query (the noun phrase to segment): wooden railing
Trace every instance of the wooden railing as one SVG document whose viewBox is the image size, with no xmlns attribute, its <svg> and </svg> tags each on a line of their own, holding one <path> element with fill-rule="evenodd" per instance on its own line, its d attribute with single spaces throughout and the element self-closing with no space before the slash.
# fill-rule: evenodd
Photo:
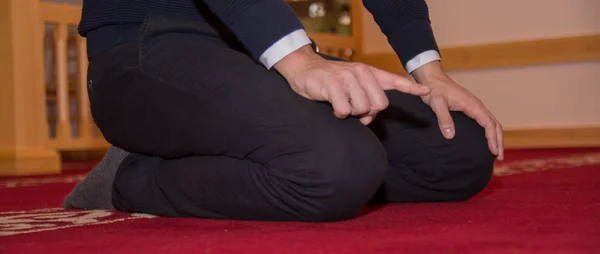
<svg viewBox="0 0 600 254">
<path fill-rule="evenodd" d="M 37 0 L 0 0 L 0 74 L 2 78 L 0 88 L 0 161 L 0 175 L 50 174 L 60 172 L 60 151 L 87 151 L 107 148 L 108 144 L 95 128 L 89 109 L 89 103 L 87 95 L 87 69 L 86 40 L 77 35 L 75 28 L 79 21 L 81 13 L 81 6 L 44 2 Z"/>
<path fill-rule="evenodd" d="M 45 85 L 44 78 L 42 37 L 44 25 L 40 17 L 40 0 L 2 0 L 0 4 L 0 78 L 0 137 L 0 175 L 50 174 L 60 172 L 60 158 L 58 152 L 48 145 L 48 138 Z"/>
<path fill-rule="evenodd" d="M 54 47 L 44 47 L 51 51 L 49 55 L 54 61 L 46 61 L 44 72 L 54 78 L 47 81 L 48 112 L 49 116 L 48 127 L 50 133 L 48 142 L 49 146 L 58 150 L 79 150 L 102 149 L 107 148 L 108 144 L 96 130 L 89 108 L 89 102 L 87 92 L 87 69 L 86 40 L 78 35 L 75 28 L 79 22 L 81 13 L 80 6 L 52 3 L 40 2 L 40 18 L 49 29 L 46 29 L 44 35 L 51 39 L 49 44 Z"/>
</svg>

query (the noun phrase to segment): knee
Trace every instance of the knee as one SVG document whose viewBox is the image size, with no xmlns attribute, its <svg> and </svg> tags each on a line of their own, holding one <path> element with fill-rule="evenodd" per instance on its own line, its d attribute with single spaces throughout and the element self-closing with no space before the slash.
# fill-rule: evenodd
<svg viewBox="0 0 600 254">
<path fill-rule="evenodd" d="M 437 201 L 464 201 L 481 192 L 488 184 L 492 177 L 494 160 L 494 156 L 489 150 L 483 129 L 474 121 L 461 114 L 454 114 L 454 118 L 457 132 L 453 139 L 447 140 L 442 137 L 425 140 L 424 148 L 412 154 L 402 164 L 396 165 L 394 171 L 390 172 L 392 179 L 398 178 L 400 182 L 407 182 L 415 190 L 405 190 L 414 196 L 414 198 L 396 197 L 400 200 Z M 436 129 L 436 137 L 440 131 Z"/>
<path fill-rule="evenodd" d="M 295 186 L 294 196 L 298 197 L 297 214 L 305 221 L 337 221 L 349 219 L 356 215 L 360 210 L 371 198 L 383 182 L 388 166 L 386 153 L 376 137 L 369 135 L 357 135 L 341 137 L 329 136 L 320 142 L 311 159 L 312 166 L 304 169 L 294 176 L 293 182 Z"/>
<path fill-rule="evenodd" d="M 456 184 L 452 191 L 454 192 L 450 197 L 448 201 L 465 201 L 469 199 L 484 190 L 492 178 L 493 170 L 494 158 L 489 151 L 483 150 L 476 150 L 464 155 L 464 165 L 456 167 L 456 175 L 454 177 Z M 463 152 L 467 153 L 468 151 Z"/>
<path fill-rule="evenodd" d="M 461 127 L 465 130 L 473 130 L 470 132 L 463 131 L 463 135 L 457 135 L 452 142 L 452 150 L 449 156 L 444 161 L 449 168 L 445 169 L 446 177 L 452 184 L 450 188 L 451 194 L 448 201 L 464 201 L 483 191 L 492 178 L 495 156 L 490 152 L 484 131 L 474 120 L 468 119 L 462 122 L 462 126 L 457 126 L 457 129 Z"/>
</svg>

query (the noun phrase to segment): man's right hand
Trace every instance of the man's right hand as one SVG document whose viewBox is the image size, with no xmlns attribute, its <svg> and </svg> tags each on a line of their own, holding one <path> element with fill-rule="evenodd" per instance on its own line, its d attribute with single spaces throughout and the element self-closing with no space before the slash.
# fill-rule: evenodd
<svg viewBox="0 0 600 254">
<path fill-rule="evenodd" d="M 424 96 L 430 92 L 430 88 L 418 84 L 404 77 L 381 70 L 365 64 L 326 60 L 317 54 L 307 45 L 291 53 L 278 62 L 274 67 L 288 82 L 293 90 L 300 95 L 311 100 L 329 102 L 333 107 L 335 116 L 342 119 L 350 115 L 358 117 L 363 124 L 367 125 L 373 121 L 377 113 L 387 108 L 389 102 L 383 90 L 394 90 L 419 96 Z"/>
</svg>

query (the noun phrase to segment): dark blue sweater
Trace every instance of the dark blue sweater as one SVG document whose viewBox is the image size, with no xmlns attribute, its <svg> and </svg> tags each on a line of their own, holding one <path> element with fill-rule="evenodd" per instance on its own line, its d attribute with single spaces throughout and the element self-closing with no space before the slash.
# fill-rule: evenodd
<svg viewBox="0 0 600 254">
<path fill-rule="evenodd" d="M 303 27 L 290 6 L 282 0 L 123 0 L 84 0 L 82 18 L 78 28 L 81 35 L 88 38 L 88 52 L 90 56 L 99 51 L 119 43 L 135 38 L 136 32 L 146 15 L 153 14 L 202 20 L 211 23 L 220 23 L 225 24 L 256 60 L 267 48 L 286 35 Z M 364 0 L 363 4 L 373 15 L 376 21 L 401 60 L 403 64 L 417 55 L 425 51 L 438 49 L 430 25 L 427 6 L 424 0 Z"/>
</svg>

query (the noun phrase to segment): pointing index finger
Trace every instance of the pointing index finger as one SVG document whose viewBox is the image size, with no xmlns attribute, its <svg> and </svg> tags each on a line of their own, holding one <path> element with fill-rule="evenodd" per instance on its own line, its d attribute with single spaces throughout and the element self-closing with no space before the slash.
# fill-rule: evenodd
<svg viewBox="0 0 600 254">
<path fill-rule="evenodd" d="M 373 74 L 377 81 L 380 87 L 385 90 L 397 90 L 402 92 L 419 96 L 423 96 L 428 94 L 431 90 L 429 87 L 421 85 L 409 79 L 396 74 L 394 74 L 372 67 L 371 66 Z"/>
</svg>

